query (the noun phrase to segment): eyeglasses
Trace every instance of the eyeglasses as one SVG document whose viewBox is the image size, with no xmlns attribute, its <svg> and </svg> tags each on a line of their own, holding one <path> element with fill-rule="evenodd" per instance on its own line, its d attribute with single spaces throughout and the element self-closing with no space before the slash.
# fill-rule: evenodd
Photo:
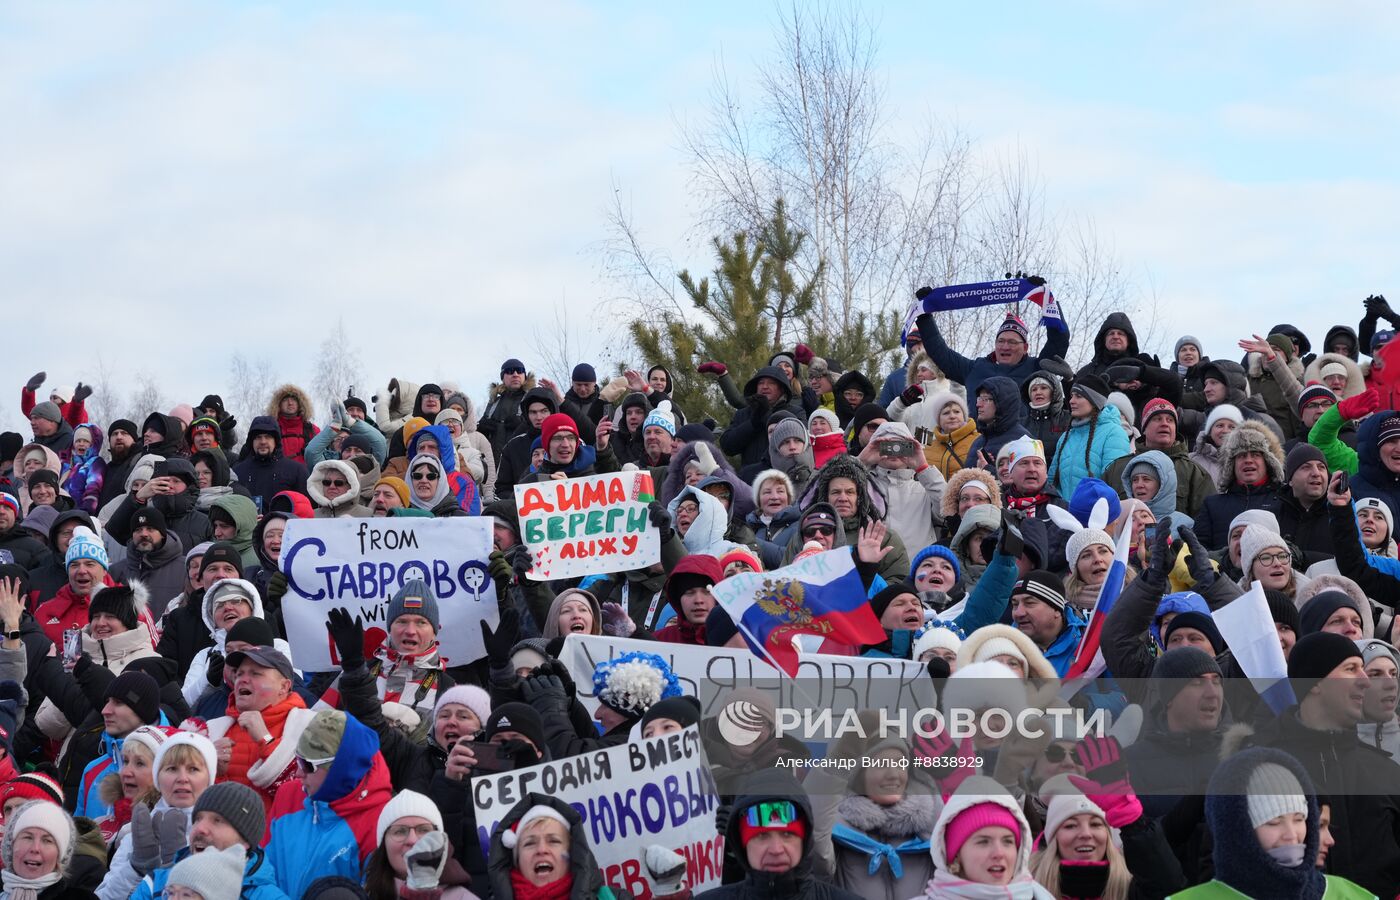
<svg viewBox="0 0 1400 900">
<path fill-rule="evenodd" d="M 802 533 L 803 537 L 826 536 L 834 535 L 835 531 L 834 527 L 829 525 L 814 525 L 803 529 Z"/>
<path fill-rule="evenodd" d="M 763 828 L 781 825 L 788 825 L 798 821 L 798 813 L 795 804 L 789 801 L 758 802 L 750 807 L 745 811 L 746 823 L 750 828 Z"/>
<path fill-rule="evenodd" d="M 1334 401 L 1325 398 L 1323 399 L 1315 400 L 1305 404 L 1304 409 L 1315 409 L 1326 410 L 1334 405 Z"/>
<path fill-rule="evenodd" d="M 412 480 L 417 481 L 427 480 L 431 481 L 435 481 L 439 480 L 439 474 L 435 471 L 420 471 L 412 473 Z"/>
<path fill-rule="evenodd" d="M 297 755 L 296 760 L 299 769 L 302 774 L 308 776 L 312 774 L 319 768 L 332 763 L 334 758 L 330 758 L 317 760 L 309 760 Z"/>
<path fill-rule="evenodd" d="M 1009 349 L 1024 346 L 1025 342 L 1014 339 L 999 339 L 995 341 L 994 346 L 998 348 Z"/>
<path fill-rule="evenodd" d="M 406 840 L 411 834 L 421 838 L 436 830 L 435 826 L 428 822 L 416 826 L 400 825 L 391 826 L 386 832 L 386 837 L 395 840 Z"/>
<path fill-rule="evenodd" d="M 324 487 L 344 488 L 349 486 L 348 481 L 340 479 L 323 479 L 322 483 Z"/>
<path fill-rule="evenodd" d="M 1287 551 L 1280 551 L 1273 553 L 1261 553 L 1256 555 L 1255 560 L 1266 565 L 1271 565 L 1277 563 L 1287 564 L 1291 562 L 1291 553 Z"/>
</svg>

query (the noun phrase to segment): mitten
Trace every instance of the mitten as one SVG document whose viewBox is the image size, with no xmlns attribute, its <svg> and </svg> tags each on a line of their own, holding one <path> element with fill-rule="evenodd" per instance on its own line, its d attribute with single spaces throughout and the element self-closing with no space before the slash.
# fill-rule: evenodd
<svg viewBox="0 0 1400 900">
<path fill-rule="evenodd" d="M 644 856 L 644 864 L 653 887 L 653 896 L 664 896 L 679 893 L 684 887 L 687 864 L 684 856 L 660 845 L 651 845 L 646 848 Z"/>
<path fill-rule="evenodd" d="M 432 831 L 418 839 L 404 855 L 404 861 L 407 871 L 406 886 L 413 890 L 424 890 L 439 887 L 439 880 L 447 862 L 449 845 L 446 835 L 440 831 Z"/>
<path fill-rule="evenodd" d="M 42 385 L 46 379 L 46 372 L 40 371 L 32 376 L 25 385 L 25 389 L 30 392 L 36 392 Z"/>
<path fill-rule="evenodd" d="M 919 402 L 923 398 L 924 391 L 921 385 L 915 384 L 906 387 L 900 395 L 901 400 L 905 406 L 911 406 Z"/>
<path fill-rule="evenodd" d="M 1371 388 L 1355 396 L 1343 399 L 1336 404 L 1338 410 L 1343 419 L 1353 421 L 1364 417 L 1380 409 L 1380 397 L 1376 389 Z"/>
<path fill-rule="evenodd" d="M 701 364 L 697 367 L 697 372 L 700 374 L 712 375 L 716 377 L 721 377 L 727 374 L 727 366 L 717 361 L 708 361 Z"/>
</svg>

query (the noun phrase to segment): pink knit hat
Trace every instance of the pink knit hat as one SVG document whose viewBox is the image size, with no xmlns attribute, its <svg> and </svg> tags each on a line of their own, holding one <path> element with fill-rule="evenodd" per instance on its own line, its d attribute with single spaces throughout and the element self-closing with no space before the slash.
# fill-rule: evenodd
<svg viewBox="0 0 1400 900">
<path fill-rule="evenodd" d="M 982 802 L 969 807 L 959 814 L 945 827 L 945 858 L 950 862 L 955 859 L 964 843 L 976 832 L 984 827 L 997 826 L 1007 828 L 1013 834 L 1018 849 L 1021 841 L 1021 825 L 1014 815 L 1002 805 L 994 802 Z"/>
</svg>

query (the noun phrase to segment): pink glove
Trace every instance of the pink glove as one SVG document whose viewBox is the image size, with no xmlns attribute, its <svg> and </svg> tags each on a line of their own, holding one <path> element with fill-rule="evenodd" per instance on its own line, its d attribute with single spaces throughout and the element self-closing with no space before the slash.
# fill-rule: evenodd
<svg viewBox="0 0 1400 900">
<path fill-rule="evenodd" d="M 1139 820 L 1143 815 L 1143 807 L 1127 779 L 1107 785 L 1079 776 L 1071 775 L 1067 778 L 1089 799 L 1101 808 L 1104 812 L 1107 823 L 1113 828 L 1121 828 Z"/>
<path fill-rule="evenodd" d="M 727 366 L 721 363 L 714 361 L 708 361 L 701 364 L 697 367 L 697 372 L 701 374 L 713 375 L 717 377 L 721 377 L 727 374 Z"/>
<path fill-rule="evenodd" d="M 964 738 L 956 748 L 945 731 L 941 730 L 932 736 L 916 734 L 913 741 L 913 751 L 924 763 L 945 800 L 952 795 L 960 784 L 978 771 L 974 761 L 975 751 L 971 737 Z"/>
<path fill-rule="evenodd" d="M 1353 421 L 1364 417 L 1380 409 L 1380 399 L 1377 390 L 1373 388 L 1353 397 L 1344 399 L 1337 403 L 1338 410 L 1343 419 Z"/>
<path fill-rule="evenodd" d="M 814 358 L 814 353 L 806 344 L 799 343 L 795 345 L 794 354 L 794 358 L 797 363 L 801 365 L 809 365 Z"/>
</svg>

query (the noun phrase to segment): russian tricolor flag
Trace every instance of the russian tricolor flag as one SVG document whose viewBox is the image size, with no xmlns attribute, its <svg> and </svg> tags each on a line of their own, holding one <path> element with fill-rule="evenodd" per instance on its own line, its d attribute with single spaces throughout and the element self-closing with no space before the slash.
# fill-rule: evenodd
<svg viewBox="0 0 1400 900">
<path fill-rule="evenodd" d="M 741 574 L 724 579 L 712 589 L 717 603 L 730 615 L 752 651 L 791 677 L 796 675 L 800 656 L 793 640 L 802 635 L 815 635 L 851 645 L 874 644 L 883 641 L 886 636 L 868 601 L 849 547 L 816 554 L 792 565 L 770 572 Z"/>
<path fill-rule="evenodd" d="M 1105 671 L 1106 665 L 1100 646 L 1103 623 L 1125 586 L 1132 528 L 1125 525 L 1117 539 L 1114 559 L 1103 584 L 1074 658 L 1062 679 L 1063 685 L 1061 696 L 1067 699 Z"/>
</svg>

